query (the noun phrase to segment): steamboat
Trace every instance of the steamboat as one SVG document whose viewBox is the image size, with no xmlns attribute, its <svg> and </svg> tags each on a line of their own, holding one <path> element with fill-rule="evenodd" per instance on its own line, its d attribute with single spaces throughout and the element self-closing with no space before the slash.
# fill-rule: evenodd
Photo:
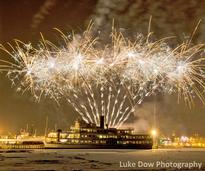
<svg viewBox="0 0 205 171">
<path fill-rule="evenodd" d="M 108 126 L 105 127 L 104 122 L 104 116 L 100 116 L 100 124 L 98 127 L 96 124 L 90 123 L 86 123 L 85 121 L 77 119 L 74 124 L 68 131 L 63 131 L 60 129 L 56 130 L 58 131 L 49 132 L 45 138 L 45 148 L 57 148 L 80 149 L 151 149 L 153 145 L 153 140 L 150 134 L 136 134 L 133 129 L 124 129 L 108 128 Z"/>
</svg>

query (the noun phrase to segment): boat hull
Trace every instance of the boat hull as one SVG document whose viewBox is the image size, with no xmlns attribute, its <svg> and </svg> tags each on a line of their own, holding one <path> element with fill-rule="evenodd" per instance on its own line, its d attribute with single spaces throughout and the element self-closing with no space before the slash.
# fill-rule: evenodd
<svg viewBox="0 0 205 171">
<path fill-rule="evenodd" d="M 68 144 L 52 143 L 46 143 L 45 146 L 45 148 L 50 149 L 152 149 L 152 144 L 118 144 L 114 145 L 96 144 Z"/>
</svg>

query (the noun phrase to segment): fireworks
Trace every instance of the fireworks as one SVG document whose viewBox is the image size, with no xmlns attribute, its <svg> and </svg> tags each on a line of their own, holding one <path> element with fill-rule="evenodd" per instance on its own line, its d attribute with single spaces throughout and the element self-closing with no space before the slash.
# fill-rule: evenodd
<svg viewBox="0 0 205 171">
<path fill-rule="evenodd" d="M 114 30 L 111 35 L 112 40 L 110 44 L 103 45 L 99 42 L 98 37 L 92 37 L 90 26 L 81 36 L 72 34 L 72 36 L 65 36 L 62 32 L 61 35 L 64 42 L 60 48 L 42 37 L 39 47 L 35 48 L 30 44 L 26 44 L 16 39 L 16 46 L 11 46 L 12 52 L 1 45 L 1 49 L 8 53 L 12 58 L 14 62 L 10 62 L 1 60 L 0 71 L 6 71 L 9 78 L 19 91 L 30 91 L 38 101 L 42 95 L 50 97 L 58 102 L 61 98 L 65 98 L 70 105 L 80 114 L 85 121 L 99 124 L 99 116 L 104 114 L 106 123 L 111 127 L 120 127 L 129 117 L 134 110 L 137 104 L 141 104 L 146 97 L 157 93 L 169 93 L 167 94 L 177 93 L 179 101 L 182 97 L 189 106 L 193 106 L 193 99 L 196 95 L 205 105 L 205 100 L 203 94 L 205 87 L 204 79 L 205 77 L 205 66 L 204 64 L 205 58 L 199 57 L 203 51 L 203 44 L 190 46 L 190 41 L 185 42 L 172 50 L 166 43 L 164 38 L 155 42 L 150 42 L 147 37 L 139 37 L 133 42 L 126 38 L 121 33 Z"/>
</svg>

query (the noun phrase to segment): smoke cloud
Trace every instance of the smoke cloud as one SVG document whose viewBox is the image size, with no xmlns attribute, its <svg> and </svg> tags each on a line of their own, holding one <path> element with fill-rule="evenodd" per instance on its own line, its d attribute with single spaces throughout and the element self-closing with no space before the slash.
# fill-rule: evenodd
<svg viewBox="0 0 205 171">
<path fill-rule="evenodd" d="M 47 16 L 50 14 L 50 10 L 56 5 L 57 1 L 58 0 L 46 0 L 44 3 L 37 12 L 34 16 L 32 20 L 31 28 L 34 29 L 38 28 L 39 26 L 43 21 L 46 17 Z"/>
</svg>

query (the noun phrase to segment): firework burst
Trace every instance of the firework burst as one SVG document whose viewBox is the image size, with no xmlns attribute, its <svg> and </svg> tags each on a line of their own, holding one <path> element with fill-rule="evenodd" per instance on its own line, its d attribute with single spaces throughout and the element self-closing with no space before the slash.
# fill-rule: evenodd
<svg viewBox="0 0 205 171">
<path fill-rule="evenodd" d="M 34 48 L 31 44 L 26 44 L 18 40 L 15 41 L 17 45 L 13 46 L 9 45 L 12 50 L 9 50 L 1 44 L 1 49 L 8 53 L 12 57 L 13 62 L 1 60 L 0 71 L 6 71 L 8 76 L 12 83 L 17 86 L 17 90 L 23 92 L 30 91 L 37 100 L 40 100 L 42 95 L 47 96 L 59 102 L 59 99 L 65 98 L 83 118 L 87 122 L 99 124 L 99 116 L 104 114 L 106 123 L 111 127 L 120 127 L 129 117 L 134 110 L 135 106 L 142 103 L 147 96 L 158 93 L 178 94 L 178 100 L 183 99 L 190 106 L 192 106 L 194 97 L 198 97 L 205 105 L 205 100 L 203 94 L 205 87 L 204 79 L 205 77 L 204 64 L 205 58 L 200 56 L 203 51 L 204 44 L 190 46 L 190 41 L 185 42 L 173 49 L 166 44 L 166 39 L 162 39 L 154 42 L 148 41 L 150 37 L 139 37 L 133 42 L 123 36 L 123 34 L 114 30 L 111 34 L 111 43 L 105 45 L 100 48 L 95 44 L 100 44 L 98 37 L 92 37 L 91 25 L 81 36 L 73 34 L 67 37 L 60 31 L 63 43 L 60 48 L 56 45 L 47 40 L 45 40 L 43 36 L 38 48 Z"/>
</svg>

